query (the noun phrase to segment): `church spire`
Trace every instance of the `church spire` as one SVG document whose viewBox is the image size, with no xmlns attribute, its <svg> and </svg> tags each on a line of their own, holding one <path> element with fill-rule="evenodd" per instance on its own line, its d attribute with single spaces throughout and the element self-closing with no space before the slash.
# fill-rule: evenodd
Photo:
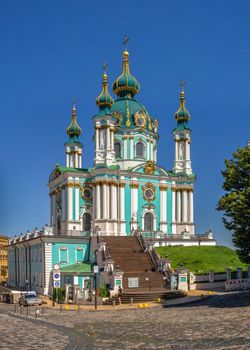
<svg viewBox="0 0 250 350">
<path fill-rule="evenodd" d="M 81 168 L 82 166 L 82 145 L 80 141 L 79 142 L 79 137 L 82 133 L 82 130 L 76 120 L 77 119 L 76 110 L 76 101 L 74 97 L 71 116 L 72 120 L 66 131 L 69 136 L 69 140 L 65 143 L 66 151 L 66 166 L 72 168 Z"/>
<path fill-rule="evenodd" d="M 185 104 L 185 95 L 184 88 L 185 82 L 183 79 L 181 83 L 180 101 L 180 105 L 178 109 L 175 113 L 175 118 L 177 121 L 178 125 L 183 125 L 185 129 L 187 122 L 191 119 L 189 111 L 186 109 Z"/>
<path fill-rule="evenodd" d="M 72 141 L 77 142 L 78 141 L 78 137 L 81 135 L 82 131 L 81 127 L 79 125 L 76 120 L 77 119 L 76 110 L 76 101 L 74 97 L 72 109 L 72 114 L 71 116 L 72 120 L 70 124 L 66 130 L 67 134 L 68 134 L 70 139 L 72 139 Z"/>
<path fill-rule="evenodd" d="M 126 36 L 123 43 L 124 47 L 123 57 L 122 68 L 122 73 L 116 80 L 113 84 L 113 92 L 119 97 L 120 97 L 131 95 L 133 98 L 140 90 L 140 86 L 136 78 L 130 73 L 129 58 L 129 53 L 127 50 L 127 43 L 129 39 Z"/>
<path fill-rule="evenodd" d="M 107 64 L 105 62 L 105 65 L 103 67 L 104 70 L 102 84 L 102 90 L 99 96 L 97 97 L 96 102 L 102 112 L 102 110 L 110 109 L 112 106 L 114 102 L 114 101 L 110 94 L 109 95 L 108 87 L 108 83 L 107 79 L 108 77 L 106 72 L 107 68 Z"/>
</svg>

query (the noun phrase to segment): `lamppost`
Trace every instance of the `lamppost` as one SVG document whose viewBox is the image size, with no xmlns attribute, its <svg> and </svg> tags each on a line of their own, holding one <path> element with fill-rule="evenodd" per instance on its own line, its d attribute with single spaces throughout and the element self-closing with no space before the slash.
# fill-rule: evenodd
<svg viewBox="0 0 250 350">
<path fill-rule="evenodd" d="M 98 265 L 94 265 L 93 269 L 94 275 L 94 282 L 95 298 L 95 310 L 97 310 L 97 275 L 99 271 L 99 269 Z M 95 253 L 96 255 L 96 250 Z"/>
<path fill-rule="evenodd" d="M 134 235 L 135 230 L 134 229 L 134 225 L 135 221 L 134 216 L 132 216 L 130 222 L 129 223 L 130 225 L 131 235 Z"/>
</svg>

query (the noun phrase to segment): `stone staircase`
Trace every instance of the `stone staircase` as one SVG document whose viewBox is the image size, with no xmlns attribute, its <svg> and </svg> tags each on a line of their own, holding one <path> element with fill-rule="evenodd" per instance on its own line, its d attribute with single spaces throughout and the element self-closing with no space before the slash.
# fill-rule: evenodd
<svg viewBox="0 0 250 350">
<path fill-rule="evenodd" d="M 138 293 L 162 292 L 166 291 L 165 286 L 165 282 L 162 277 L 161 273 L 154 270 L 154 265 L 148 252 L 143 252 L 142 248 L 137 237 L 135 236 L 125 236 L 117 237 L 111 236 L 102 237 L 105 243 L 106 241 L 107 248 L 112 260 L 115 262 L 115 267 L 119 266 L 120 270 L 124 271 L 123 280 L 123 294 L 128 293 Z M 139 279 L 139 288 L 129 288 L 128 283 L 128 279 L 134 277 Z"/>
</svg>

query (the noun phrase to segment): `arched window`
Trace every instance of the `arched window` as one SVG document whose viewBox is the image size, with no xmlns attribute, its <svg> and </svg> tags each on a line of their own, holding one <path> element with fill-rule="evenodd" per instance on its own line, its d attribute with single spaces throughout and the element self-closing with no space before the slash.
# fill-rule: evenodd
<svg viewBox="0 0 250 350">
<path fill-rule="evenodd" d="M 144 216 L 144 231 L 151 232 L 153 232 L 153 214 L 149 212 L 147 212 Z"/>
<path fill-rule="evenodd" d="M 82 218 L 83 226 L 83 231 L 86 232 L 86 231 L 90 231 L 91 227 L 91 215 L 88 213 L 84 213 Z"/>
<path fill-rule="evenodd" d="M 121 156 L 121 146 L 120 142 L 115 142 L 114 145 L 115 156 L 116 158 L 120 158 Z"/>
<path fill-rule="evenodd" d="M 143 158 L 145 157 L 145 146 L 143 142 L 141 141 L 140 141 L 136 143 L 136 157 Z"/>
</svg>

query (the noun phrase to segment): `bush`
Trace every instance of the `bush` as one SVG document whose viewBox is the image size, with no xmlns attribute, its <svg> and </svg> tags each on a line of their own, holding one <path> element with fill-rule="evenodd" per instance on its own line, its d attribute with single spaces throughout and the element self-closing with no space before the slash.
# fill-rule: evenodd
<svg viewBox="0 0 250 350">
<path fill-rule="evenodd" d="M 109 297 L 109 291 L 106 286 L 101 286 L 99 290 L 99 293 L 100 297 Z"/>
<path fill-rule="evenodd" d="M 63 288 L 55 288 L 53 291 L 53 300 L 60 304 L 62 304 L 64 302 L 65 298 L 65 289 Z"/>
</svg>

